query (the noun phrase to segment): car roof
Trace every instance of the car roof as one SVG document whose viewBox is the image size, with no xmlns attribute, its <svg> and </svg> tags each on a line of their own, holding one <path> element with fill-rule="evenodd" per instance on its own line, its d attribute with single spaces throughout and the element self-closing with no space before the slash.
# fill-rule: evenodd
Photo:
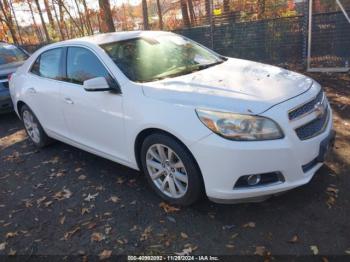
<svg viewBox="0 0 350 262">
<path fill-rule="evenodd" d="M 172 34 L 171 32 L 161 31 L 124 31 L 120 32 L 106 33 L 96 35 L 77 38 L 59 42 L 52 45 L 59 45 L 72 44 L 86 42 L 86 43 L 90 43 L 98 45 L 114 42 L 126 40 L 141 37 L 156 37 L 161 35 Z"/>
</svg>

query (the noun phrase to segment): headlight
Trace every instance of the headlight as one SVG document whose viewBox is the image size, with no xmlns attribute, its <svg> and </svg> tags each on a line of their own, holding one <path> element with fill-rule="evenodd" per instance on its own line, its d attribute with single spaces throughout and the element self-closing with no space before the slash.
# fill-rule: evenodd
<svg viewBox="0 0 350 262">
<path fill-rule="evenodd" d="M 280 127 L 273 120 L 263 117 L 259 116 L 247 115 L 224 112 L 220 112 L 205 110 L 197 109 L 196 112 L 198 116 L 202 123 L 215 133 L 228 139 L 235 140 L 247 141 L 258 140 L 270 140 L 283 138 L 283 133 Z"/>
</svg>

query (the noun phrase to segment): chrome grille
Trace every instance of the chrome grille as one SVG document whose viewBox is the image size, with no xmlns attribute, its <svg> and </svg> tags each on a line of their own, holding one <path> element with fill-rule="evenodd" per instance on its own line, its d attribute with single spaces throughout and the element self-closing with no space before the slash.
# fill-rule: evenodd
<svg viewBox="0 0 350 262">
<path fill-rule="evenodd" d="M 307 114 L 312 112 L 313 111 L 316 104 L 323 101 L 324 95 L 323 91 L 321 90 L 314 99 L 292 110 L 288 113 L 289 119 L 290 120 L 294 120 L 298 118 L 300 118 Z"/>
<path fill-rule="evenodd" d="M 302 126 L 295 129 L 296 133 L 299 138 L 299 139 L 304 140 L 309 139 L 323 132 L 328 122 L 329 116 L 329 112 L 328 105 L 326 105 L 326 110 L 324 114 L 319 118 L 317 118 L 306 124 Z"/>
</svg>

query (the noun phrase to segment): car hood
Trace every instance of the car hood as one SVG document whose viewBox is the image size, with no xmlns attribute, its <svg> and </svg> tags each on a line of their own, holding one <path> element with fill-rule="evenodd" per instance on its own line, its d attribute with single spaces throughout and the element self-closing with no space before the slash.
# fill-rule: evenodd
<svg viewBox="0 0 350 262">
<path fill-rule="evenodd" d="M 306 92 L 312 86 L 313 80 L 300 74 L 296 73 L 277 67 L 251 61 L 239 59 L 229 58 L 226 62 L 206 69 L 182 76 L 144 84 L 143 89 L 145 96 L 164 101 L 184 105 L 193 106 L 197 108 L 202 108 L 240 113 L 258 114 L 265 111 L 275 105 Z"/>
</svg>

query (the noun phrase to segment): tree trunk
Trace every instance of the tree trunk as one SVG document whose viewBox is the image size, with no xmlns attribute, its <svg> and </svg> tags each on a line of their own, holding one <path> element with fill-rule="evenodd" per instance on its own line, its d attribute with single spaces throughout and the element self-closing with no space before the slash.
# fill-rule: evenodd
<svg viewBox="0 0 350 262">
<path fill-rule="evenodd" d="M 19 36 L 20 43 L 23 45 L 23 41 L 20 28 L 18 22 L 16 14 L 11 0 L 9 0 L 9 4 L 12 12 L 15 23 L 16 24 L 17 32 Z"/>
<path fill-rule="evenodd" d="M 65 36 L 64 35 L 63 30 L 60 25 L 60 20 L 59 22 L 58 16 L 54 2 L 52 0 L 52 5 L 53 9 L 56 22 L 58 26 L 60 35 L 60 40 L 62 40 L 60 41 L 65 40 Z"/>
<path fill-rule="evenodd" d="M 87 6 L 86 0 L 82 0 L 82 1 L 84 8 L 84 12 L 85 10 L 87 24 L 91 35 L 94 34 L 92 27 L 90 18 L 90 14 L 89 10 Z"/>
<path fill-rule="evenodd" d="M 65 5 L 63 1 L 61 1 L 62 6 L 63 8 L 66 12 L 70 18 L 72 22 L 79 31 L 81 36 L 84 36 L 84 32 L 79 25 L 75 20 Z"/>
<path fill-rule="evenodd" d="M 195 23 L 195 16 L 193 4 L 192 0 L 188 0 L 188 7 L 190 15 L 191 23 L 193 26 Z"/>
<path fill-rule="evenodd" d="M 46 11 L 49 22 L 50 25 L 52 30 L 55 30 L 55 25 L 53 17 L 51 12 L 51 8 L 49 4 L 48 0 L 44 0 L 45 9 Z"/>
<path fill-rule="evenodd" d="M 85 23 L 82 17 L 82 15 L 80 11 L 79 4 L 77 0 L 74 0 L 77 10 L 79 19 L 81 26 L 82 31 L 84 31 L 84 25 L 85 27 L 87 32 L 89 33 L 89 31 L 86 24 Z"/>
<path fill-rule="evenodd" d="M 10 32 L 12 37 L 13 42 L 17 45 L 18 41 L 14 27 L 12 19 L 11 11 L 9 7 L 9 2 L 8 4 L 7 0 L 2 0 L 4 1 L 0 1 L 0 10 L 1 10 L 3 14 L 3 18 L 0 20 L 4 21 Z"/>
<path fill-rule="evenodd" d="M 35 0 L 36 5 L 38 10 L 42 25 L 46 38 L 46 41 L 49 42 L 51 41 L 47 28 L 45 23 L 41 9 L 39 2 L 39 0 Z"/>
<path fill-rule="evenodd" d="M 142 0 L 142 6 L 143 20 L 144 30 L 149 30 L 148 15 L 148 13 L 147 0 Z"/>
<path fill-rule="evenodd" d="M 210 17 L 209 16 L 211 11 L 210 12 L 211 9 L 210 4 L 210 0 L 205 0 L 205 6 L 206 16 Z"/>
<path fill-rule="evenodd" d="M 28 4 L 32 19 L 32 20 L 36 34 L 39 42 L 43 42 L 43 38 L 42 34 L 37 25 L 34 14 L 32 5 L 31 0 L 27 0 L 27 4 Z"/>
<path fill-rule="evenodd" d="M 157 7 L 159 22 L 159 29 L 162 30 L 163 30 L 163 23 L 162 12 L 160 2 L 160 0 L 157 0 Z"/>
<path fill-rule="evenodd" d="M 58 7 L 59 13 L 59 21 L 60 21 L 59 25 L 61 29 L 64 28 L 67 36 L 69 39 L 69 33 L 66 22 L 65 23 L 64 16 L 64 11 L 63 4 L 62 0 L 57 0 Z"/>
<path fill-rule="evenodd" d="M 115 28 L 114 24 L 109 0 L 99 0 L 100 14 L 104 19 L 103 20 L 105 26 L 103 26 L 103 32 L 115 32 Z"/>
<path fill-rule="evenodd" d="M 191 27 L 188 13 L 188 9 L 187 5 L 186 0 L 180 0 L 181 9 L 183 22 L 185 27 L 190 27 L 190 25 Z"/>
</svg>

